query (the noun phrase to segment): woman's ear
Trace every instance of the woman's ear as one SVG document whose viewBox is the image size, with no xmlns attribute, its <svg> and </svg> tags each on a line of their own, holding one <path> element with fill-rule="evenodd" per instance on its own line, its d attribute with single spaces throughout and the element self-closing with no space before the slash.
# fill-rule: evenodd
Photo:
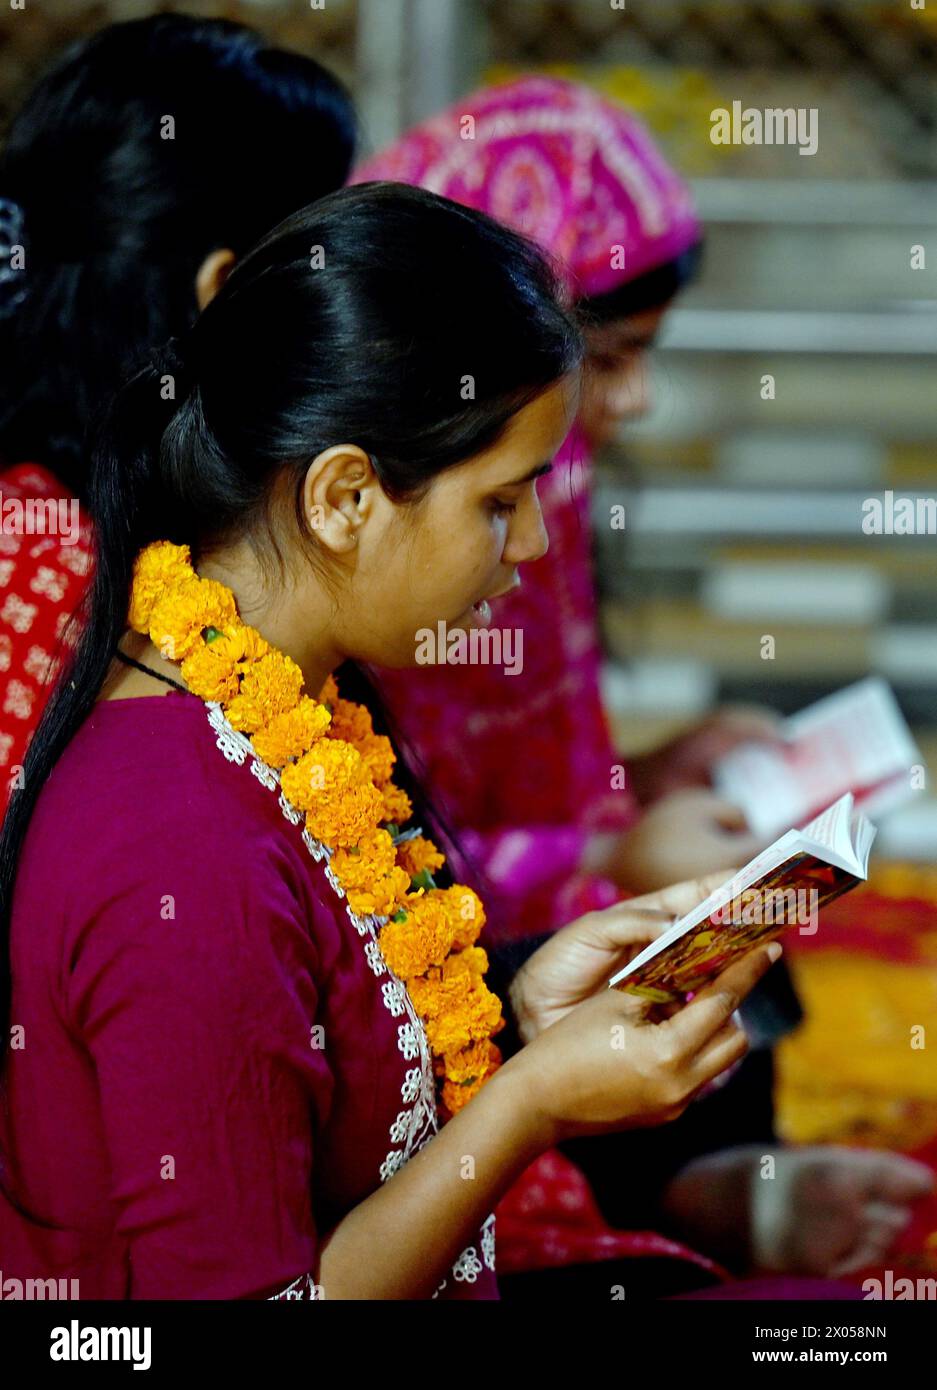
<svg viewBox="0 0 937 1390">
<path fill-rule="evenodd" d="M 366 452 L 356 445 L 336 445 L 320 453 L 309 465 L 303 485 L 303 508 L 309 528 L 326 548 L 338 553 L 346 553 L 357 545 L 361 528 L 373 508 L 373 494 L 377 481 L 371 460 Z"/>
<path fill-rule="evenodd" d="M 200 312 L 215 297 L 227 278 L 236 260 L 235 252 L 229 248 L 219 248 L 209 254 L 202 263 L 196 275 L 195 287 L 197 304 Z"/>
</svg>

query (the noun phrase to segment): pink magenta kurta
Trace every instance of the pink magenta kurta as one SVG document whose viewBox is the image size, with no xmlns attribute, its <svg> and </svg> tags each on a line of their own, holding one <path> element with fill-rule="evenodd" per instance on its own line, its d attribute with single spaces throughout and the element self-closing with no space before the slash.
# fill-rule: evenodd
<svg viewBox="0 0 937 1390">
<path fill-rule="evenodd" d="M 222 1299 L 314 1296 L 321 1239 L 434 1132 L 430 1054 L 404 989 L 383 964 L 372 925 L 356 924 L 325 869 L 281 808 L 275 779 L 245 751 L 245 741 L 209 724 L 209 709 L 194 696 L 169 691 L 168 695 L 99 703 L 67 749 L 41 793 L 20 864 L 12 920 L 14 1048 L 7 1055 L 8 1110 L 0 1130 L 6 1197 L 0 1197 L 1 1279 L 77 1278 L 80 1298 Z M 440 1298 L 497 1298 L 491 1218 L 448 1272 Z M 43 1226 L 18 1213 L 21 1203 Z"/>
</svg>

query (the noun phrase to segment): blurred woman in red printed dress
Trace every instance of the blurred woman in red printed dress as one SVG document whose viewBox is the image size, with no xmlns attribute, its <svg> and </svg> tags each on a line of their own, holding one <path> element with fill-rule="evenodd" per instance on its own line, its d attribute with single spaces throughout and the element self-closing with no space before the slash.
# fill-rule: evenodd
<svg viewBox="0 0 937 1390">
<path fill-rule="evenodd" d="M 72 45 L 34 87 L 10 127 L 0 159 L 0 525 L 0 812 L 22 777 L 22 761 L 67 646 L 77 635 L 76 617 L 91 573 L 90 520 L 84 509 L 87 430 L 98 411 L 138 356 L 184 330 L 219 288 L 236 258 L 287 213 L 344 184 L 353 161 L 357 133 L 353 104 L 341 84 L 312 59 L 272 47 L 254 31 L 233 22 L 160 15 L 108 27 Z M 315 162 L 297 161 L 289 155 L 295 139 L 316 150 Z M 166 128 L 167 110 L 180 130 Z"/>
</svg>

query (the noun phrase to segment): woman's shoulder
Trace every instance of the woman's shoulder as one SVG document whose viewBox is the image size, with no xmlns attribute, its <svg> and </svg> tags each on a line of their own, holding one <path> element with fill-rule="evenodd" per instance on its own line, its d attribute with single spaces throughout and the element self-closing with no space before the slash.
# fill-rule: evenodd
<svg viewBox="0 0 937 1390">
<path fill-rule="evenodd" d="M 26 891 L 48 881 L 51 862 L 63 906 L 107 895 L 133 894 L 169 881 L 186 883 L 188 892 L 210 899 L 222 887 L 226 900 L 249 902 L 259 911 L 265 898 L 294 904 L 297 916 L 334 923 L 334 891 L 304 842 L 301 827 L 285 815 L 275 777 L 249 753 L 246 741 L 224 728 L 208 706 L 194 696 L 170 691 L 167 695 L 99 702 L 67 747 L 39 796 L 20 864 Z"/>
</svg>

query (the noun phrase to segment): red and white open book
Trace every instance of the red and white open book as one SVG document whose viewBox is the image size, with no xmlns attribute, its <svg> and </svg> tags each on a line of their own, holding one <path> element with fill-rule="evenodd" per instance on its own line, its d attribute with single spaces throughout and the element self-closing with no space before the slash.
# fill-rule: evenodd
<svg viewBox="0 0 937 1390">
<path fill-rule="evenodd" d="M 608 982 L 615 987 L 657 1003 L 680 1002 L 754 945 L 794 928 L 809 936 L 816 932 L 819 909 L 867 877 L 869 853 L 876 831 L 865 815 L 855 808 L 852 794 L 846 794 L 804 828 L 787 832 L 651 944 Z"/>
<path fill-rule="evenodd" d="M 829 696 L 784 722 L 781 731 L 783 746 L 744 744 L 725 756 L 713 771 L 717 790 L 741 809 L 754 833 L 768 837 L 788 826 L 801 825 L 847 791 L 853 793 L 857 807 L 874 820 L 898 806 L 923 787 L 921 757 L 888 683 L 878 677 L 870 677 Z"/>
</svg>

